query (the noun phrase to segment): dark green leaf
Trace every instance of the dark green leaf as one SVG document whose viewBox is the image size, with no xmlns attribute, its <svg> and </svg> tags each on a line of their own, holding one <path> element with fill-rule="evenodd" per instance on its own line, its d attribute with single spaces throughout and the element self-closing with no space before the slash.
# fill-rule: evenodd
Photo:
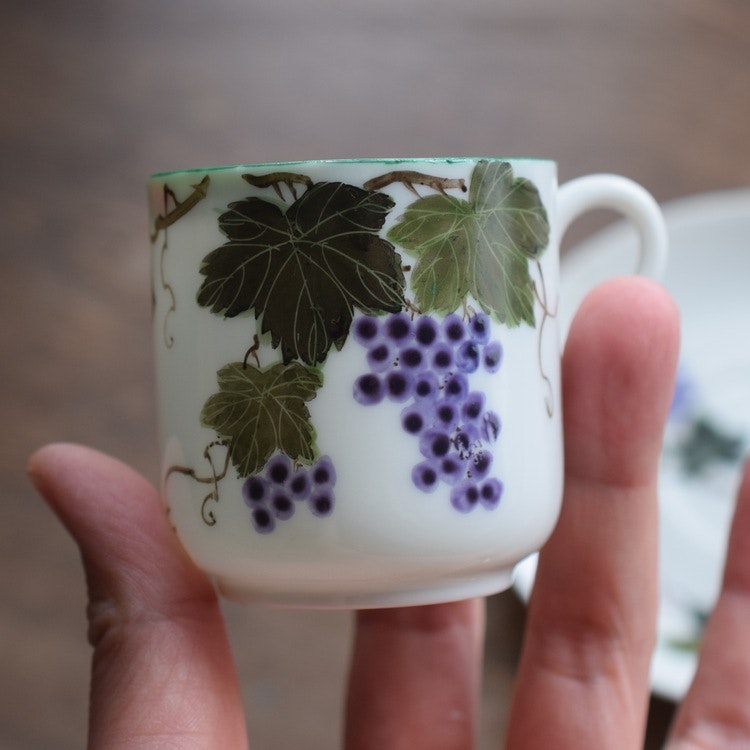
<svg viewBox="0 0 750 750">
<path fill-rule="evenodd" d="M 281 451 L 294 460 L 309 462 L 315 458 L 315 433 L 306 403 L 314 398 L 323 381 L 319 370 L 295 362 L 285 365 L 278 363 L 264 370 L 239 362 L 226 365 L 217 373 L 219 391 L 207 400 L 201 412 L 201 424 L 214 430 L 220 438 L 230 442 L 232 461 L 241 477 L 257 474 L 274 453 Z"/>
<path fill-rule="evenodd" d="M 347 337 L 355 308 L 367 313 L 396 312 L 403 307 L 405 282 L 400 258 L 391 244 L 377 235 L 394 203 L 387 195 L 340 183 L 316 183 L 284 212 L 276 205 L 258 198 L 249 198 L 231 205 L 218 221 L 229 242 L 206 255 L 200 271 L 205 277 L 198 293 L 198 303 L 230 318 L 251 309 L 262 322 L 262 333 L 270 331 L 274 348 L 280 346 L 285 363 L 297 358 L 309 364 L 322 362 L 332 346 L 341 347 Z"/>
</svg>

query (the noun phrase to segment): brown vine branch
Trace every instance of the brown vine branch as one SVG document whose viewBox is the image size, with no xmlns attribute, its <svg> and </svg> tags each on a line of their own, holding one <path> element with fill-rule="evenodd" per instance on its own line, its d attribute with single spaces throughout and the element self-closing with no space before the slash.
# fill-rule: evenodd
<svg viewBox="0 0 750 750">
<path fill-rule="evenodd" d="M 409 313 L 411 314 L 412 318 L 416 315 L 422 315 L 421 311 L 417 305 L 406 297 L 404 300 L 404 306 Z"/>
<path fill-rule="evenodd" d="M 463 319 L 467 320 L 474 316 L 476 312 L 475 308 L 469 304 L 467 299 L 465 296 L 462 300 Z"/>
<path fill-rule="evenodd" d="M 242 365 L 243 366 L 243 370 L 247 369 L 249 357 L 252 356 L 257 364 L 258 368 L 260 368 L 260 361 L 258 355 L 258 351 L 260 347 L 260 342 L 257 333 L 253 335 L 253 344 L 247 351 L 244 357 Z"/>
<path fill-rule="evenodd" d="M 467 191 L 465 180 L 461 178 L 442 178 L 408 170 L 396 170 L 370 180 L 364 183 L 363 187 L 367 190 L 380 190 L 394 183 L 401 183 L 411 192 L 420 197 L 420 195 L 414 186 L 419 185 L 431 188 L 445 195 L 447 189 L 459 189 L 463 192 Z"/>
<path fill-rule="evenodd" d="M 193 468 L 176 465 L 169 468 L 164 479 L 165 484 L 173 473 L 181 474 L 189 477 L 200 483 L 213 485 L 212 489 L 204 498 L 201 504 L 201 517 L 205 524 L 211 526 L 216 525 L 216 517 L 212 509 L 208 507 L 209 502 L 219 503 L 219 482 L 227 475 L 231 456 L 231 443 L 224 440 L 212 441 L 204 450 L 203 456 L 208 462 L 211 472 L 210 476 L 199 476 Z M 217 472 L 210 450 L 217 445 L 227 448 L 223 466 L 220 472 Z"/>
<path fill-rule="evenodd" d="M 313 184 L 312 179 L 305 175 L 288 172 L 276 172 L 271 174 L 261 175 L 243 174 L 242 178 L 251 185 L 260 188 L 272 187 L 280 199 L 285 200 L 280 186 L 285 184 L 295 201 L 298 196 L 294 185 L 299 184 L 304 185 L 308 190 Z"/>
<path fill-rule="evenodd" d="M 207 174 L 198 184 L 192 185 L 193 191 L 189 196 L 182 201 L 178 201 L 173 191 L 165 184 L 164 188 L 165 202 L 165 209 L 164 213 L 157 216 L 154 221 L 154 230 L 151 236 L 151 241 L 154 242 L 161 230 L 165 230 L 185 215 L 196 205 L 206 197 L 210 182 L 210 178 Z M 167 197 L 171 197 L 175 205 L 171 211 L 166 211 L 167 201 Z"/>
</svg>

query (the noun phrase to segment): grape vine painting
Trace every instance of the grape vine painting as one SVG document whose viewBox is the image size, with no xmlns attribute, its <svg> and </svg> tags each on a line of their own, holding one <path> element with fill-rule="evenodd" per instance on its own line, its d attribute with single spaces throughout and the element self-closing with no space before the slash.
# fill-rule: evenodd
<svg viewBox="0 0 750 750">
<path fill-rule="evenodd" d="M 494 443 L 502 439 L 501 416 L 487 406 L 484 392 L 472 383 L 477 373 L 497 373 L 503 364 L 503 345 L 491 331 L 528 326 L 541 328 L 549 315 L 539 259 L 549 243 L 549 220 L 537 189 L 530 180 L 516 176 L 508 162 L 479 161 L 467 181 L 397 169 L 355 186 L 341 182 L 314 182 L 309 176 L 285 171 L 241 175 L 254 194 L 228 204 L 217 220 L 225 243 L 207 251 L 197 272 L 200 280 L 196 303 L 208 313 L 225 318 L 250 318 L 247 348 L 217 371 L 217 390 L 206 400 L 199 421 L 217 435 L 203 454 L 211 468 L 211 476 L 201 476 L 193 467 L 174 466 L 169 470 L 212 485 L 201 510 L 205 523 L 215 524 L 220 484 L 231 466 L 240 478 L 253 529 L 266 535 L 300 511 L 323 519 L 335 512 L 337 468 L 330 457 L 320 452 L 309 405 L 323 386 L 331 352 L 354 346 L 361 351 L 362 372 L 352 380 L 350 396 L 362 409 L 375 409 L 386 400 L 400 405 L 400 425 L 393 426 L 416 440 L 420 455 L 409 480 L 420 492 L 442 494 L 458 513 L 491 511 L 500 505 L 504 487 L 492 460 Z M 386 190 L 397 183 L 409 189 L 416 197 L 384 231 L 396 203 Z M 223 462 L 212 458 L 217 449 L 225 450 Z"/>
</svg>

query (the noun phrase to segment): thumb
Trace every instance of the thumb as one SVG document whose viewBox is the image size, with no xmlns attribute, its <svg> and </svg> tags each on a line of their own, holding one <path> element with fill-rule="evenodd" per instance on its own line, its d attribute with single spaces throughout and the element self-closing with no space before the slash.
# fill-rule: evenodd
<svg viewBox="0 0 750 750">
<path fill-rule="evenodd" d="M 247 746 L 242 704 L 218 600 L 208 579 L 190 562 L 169 526 L 158 493 L 142 476 L 110 457 L 81 446 L 58 444 L 42 448 L 29 459 L 28 472 L 33 483 L 80 547 L 88 585 L 89 639 L 94 649 L 90 705 L 89 748 L 155 748 L 179 746 L 183 748 L 243 748 Z"/>
</svg>

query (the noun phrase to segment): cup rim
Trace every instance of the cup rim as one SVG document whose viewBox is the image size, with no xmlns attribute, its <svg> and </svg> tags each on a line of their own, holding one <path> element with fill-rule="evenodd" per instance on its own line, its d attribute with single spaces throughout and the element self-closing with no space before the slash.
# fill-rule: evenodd
<svg viewBox="0 0 750 750">
<path fill-rule="evenodd" d="M 305 159 L 285 161 L 247 163 L 206 167 L 197 167 L 165 170 L 152 173 L 149 177 L 149 181 L 185 175 L 227 172 L 239 170 L 264 169 L 287 169 L 307 165 L 321 166 L 326 165 L 336 166 L 341 165 L 376 164 L 393 165 L 409 163 L 418 164 L 450 164 L 473 163 L 481 161 L 521 163 L 520 162 L 543 163 L 555 165 L 556 160 L 545 157 L 530 157 L 514 156 L 510 157 L 488 156 L 475 157 L 354 157 L 327 159 Z"/>
</svg>

